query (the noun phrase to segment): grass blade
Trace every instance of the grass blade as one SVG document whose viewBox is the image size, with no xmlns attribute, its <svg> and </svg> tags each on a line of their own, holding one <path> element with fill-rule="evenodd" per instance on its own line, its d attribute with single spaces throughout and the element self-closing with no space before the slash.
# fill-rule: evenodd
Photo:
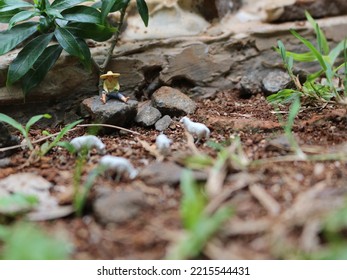
<svg viewBox="0 0 347 280">
<path fill-rule="evenodd" d="M 325 54 L 323 55 L 328 55 L 329 51 L 329 46 L 326 38 L 323 32 L 316 21 L 313 18 L 307 11 L 305 11 L 305 15 L 307 19 L 310 23 L 313 28 L 314 28 L 317 38 L 317 43 L 320 53 Z"/>
<path fill-rule="evenodd" d="M 0 113 L 0 121 L 8 124 L 19 131 L 23 136 L 27 133 L 26 132 L 23 126 L 18 122 L 12 118 L 2 113 Z"/>
<path fill-rule="evenodd" d="M 313 54 L 317 59 L 321 66 L 325 71 L 327 70 L 327 66 L 325 61 L 321 53 L 316 49 L 312 43 L 304 38 L 295 31 L 296 30 L 291 30 L 291 33 L 305 45 Z"/>
</svg>

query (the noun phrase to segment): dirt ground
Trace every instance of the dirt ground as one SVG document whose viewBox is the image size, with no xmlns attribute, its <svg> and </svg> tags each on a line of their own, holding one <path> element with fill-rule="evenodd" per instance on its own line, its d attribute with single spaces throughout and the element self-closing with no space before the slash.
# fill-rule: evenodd
<svg viewBox="0 0 347 280">
<path fill-rule="evenodd" d="M 227 175 L 218 194 L 212 199 L 217 206 L 227 204 L 235 208 L 235 213 L 207 245 L 199 258 L 210 259 L 279 259 L 300 258 L 305 254 L 319 252 L 325 245 L 322 229 L 327 213 L 340 206 L 346 190 L 347 175 L 346 160 L 309 160 L 303 161 L 293 160 L 289 145 L 280 136 L 284 132 L 273 109 L 261 95 L 245 99 L 238 98 L 236 92 L 220 92 L 214 99 L 197 100 L 198 108 L 192 119 L 206 124 L 211 130 L 211 142 L 226 143 L 234 136 L 239 134 L 249 166 L 243 169 L 229 167 Z M 74 246 L 71 259 L 164 259 L 168 249 L 182 230 L 179 208 L 180 202 L 180 189 L 178 183 L 174 186 L 167 184 L 150 184 L 140 176 L 133 181 L 126 178 L 117 183 L 103 177 L 98 178 L 89 198 L 83 217 L 79 218 L 72 215 L 59 219 L 36 223 L 48 232 L 65 236 Z M 345 110 L 329 105 L 325 107 L 302 107 L 293 129 L 304 152 L 311 156 L 335 153 L 347 154 L 347 119 Z M 75 158 L 62 149 L 57 149 L 30 166 L 23 167 L 27 156 L 26 152 L 20 151 L 11 157 L 11 165 L 1 170 L 0 178 L 19 172 L 31 172 L 41 175 L 55 185 L 66 186 L 66 194 L 58 198 L 62 204 L 71 204 Z M 139 190 L 145 194 L 146 206 L 133 218 L 123 223 L 102 225 L 95 218 L 91 204 L 99 190 L 103 188 L 117 190 Z M 135 136 L 129 133 L 120 132 L 102 137 L 109 154 L 127 157 L 139 171 L 156 160 L 137 139 L 153 144 L 158 133 L 154 128 L 148 129 L 134 126 L 131 130 L 139 132 L 141 136 Z M 177 118 L 165 132 L 174 142 L 171 153 L 163 162 L 181 162 L 182 156 L 195 153 L 188 143 L 183 129 Z M 215 158 L 216 151 L 205 144 L 197 144 L 198 152 L 207 154 Z M 95 166 L 100 156 L 93 152 L 84 172 L 84 176 Z M 66 135 L 66 140 L 85 134 L 86 128 L 80 128 Z M 37 139 L 41 137 L 39 128 L 32 130 L 32 136 Z M 288 109 L 284 107 L 280 109 L 286 118 Z"/>
</svg>

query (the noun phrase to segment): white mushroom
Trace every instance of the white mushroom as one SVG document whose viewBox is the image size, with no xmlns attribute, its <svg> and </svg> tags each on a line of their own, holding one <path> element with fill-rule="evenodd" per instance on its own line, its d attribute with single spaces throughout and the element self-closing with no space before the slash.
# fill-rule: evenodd
<svg viewBox="0 0 347 280">
<path fill-rule="evenodd" d="M 172 144 L 172 140 L 168 138 L 165 134 L 161 134 L 156 137 L 156 143 L 155 141 L 156 147 L 159 153 L 163 155 L 167 155 L 170 151 L 170 145 Z"/>
<path fill-rule="evenodd" d="M 210 132 L 209 128 L 205 125 L 201 123 L 191 121 L 188 117 L 183 117 L 180 121 L 184 126 L 185 128 L 192 136 L 197 138 L 196 142 L 194 143 L 198 143 L 202 138 L 205 138 L 205 140 L 209 139 L 210 133 Z"/>
<path fill-rule="evenodd" d="M 104 155 L 100 160 L 99 164 L 105 168 L 105 171 L 112 175 L 116 174 L 116 181 L 119 181 L 121 177 L 122 176 L 126 173 L 127 173 L 130 179 L 134 179 L 137 176 L 138 172 L 128 160 L 122 157 L 118 157 L 109 155 Z"/>
<path fill-rule="evenodd" d="M 83 136 L 77 137 L 70 141 L 70 144 L 74 147 L 77 152 L 81 152 L 83 150 L 81 149 L 86 149 L 89 151 L 94 148 L 96 149 L 99 154 L 103 155 L 106 153 L 105 144 L 97 137 L 93 135 L 87 135 Z"/>
</svg>

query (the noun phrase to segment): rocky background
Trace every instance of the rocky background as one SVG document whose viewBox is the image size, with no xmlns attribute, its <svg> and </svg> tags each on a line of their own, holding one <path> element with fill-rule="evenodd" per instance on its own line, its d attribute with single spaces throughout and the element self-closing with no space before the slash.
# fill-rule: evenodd
<svg viewBox="0 0 347 280">
<path fill-rule="evenodd" d="M 53 115 L 50 124 L 54 126 L 73 121 L 81 116 L 118 125 L 130 126 L 129 117 L 143 125 L 154 125 L 162 116 L 173 117 L 177 114 L 176 104 L 168 104 L 175 107 L 175 114 L 167 114 L 154 100 L 153 96 L 157 96 L 165 92 L 178 96 L 177 92 L 192 98 L 204 98 L 213 96 L 219 91 L 234 89 L 245 97 L 262 92 L 273 93 L 286 86 L 289 80 L 282 68 L 279 56 L 272 49 L 278 39 L 283 40 L 288 49 L 298 50 L 297 43 L 289 33 L 289 28 L 295 28 L 306 36 L 312 36 L 312 31 L 304 20 L 304 11 L 308 10 L 315 18 L 320 18 L 319 23 L 333 45 L 345 37 L 347 2 L 340 0 L 331 1 L 319 0 L 243 0 L 147 0 L 150 11 L 150 22 L 148 28 L 144 27 L 142 22 L 133 9 L 129 10 L 125 27 L 108 69 L 120 73 L 121 90 L 135 101 L 124 111 L 131 112 L 124 117 L 127 121 L 117 122 L 114 117 L 108 115 L 109 108 L 98 102 L 98 72 L 87 73 L 75 59 L 63 53 L 58 63 L 40 86 L 31 93 L 24 97 L 19 87 L 6 87 L 5 83 L 8 66 L 19 50 L 14 50 L 0 58 L 0 111 L 23 121 L 36 114 L 49 113 Z M 91 42 L 93 59 L 100 64 L 104 61 L 109 44 Z M 304 75 L 310 65 L 301 65 L 295 70 L 300 74 Z M 145 106 L 147 101 L 152 107 Z M 143 112 L 151 112 L 150 116 Z M 112 121 L 105 119 L 107 115 Z"/>
</svg>

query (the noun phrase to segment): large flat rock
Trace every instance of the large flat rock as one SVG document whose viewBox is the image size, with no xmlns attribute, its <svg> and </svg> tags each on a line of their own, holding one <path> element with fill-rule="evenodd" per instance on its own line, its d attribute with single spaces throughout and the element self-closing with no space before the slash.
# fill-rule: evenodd
<svg viewBox="0 0 347 280">
<path fill-rule="evenodd" d="M 134 121 L 137 113 L 137 109 L 138 101 L 130 100 L 126 103 L 116 100 L 110 100 L 105 104 L 101 103 L 99 96 L 94 96 L 83 100 L 82 105 L 83 109 L 87 111 L 90 115 L 91 119 L 94 123 L 109 124 L 124 127 L 129 127 Z"/>
</svg>

